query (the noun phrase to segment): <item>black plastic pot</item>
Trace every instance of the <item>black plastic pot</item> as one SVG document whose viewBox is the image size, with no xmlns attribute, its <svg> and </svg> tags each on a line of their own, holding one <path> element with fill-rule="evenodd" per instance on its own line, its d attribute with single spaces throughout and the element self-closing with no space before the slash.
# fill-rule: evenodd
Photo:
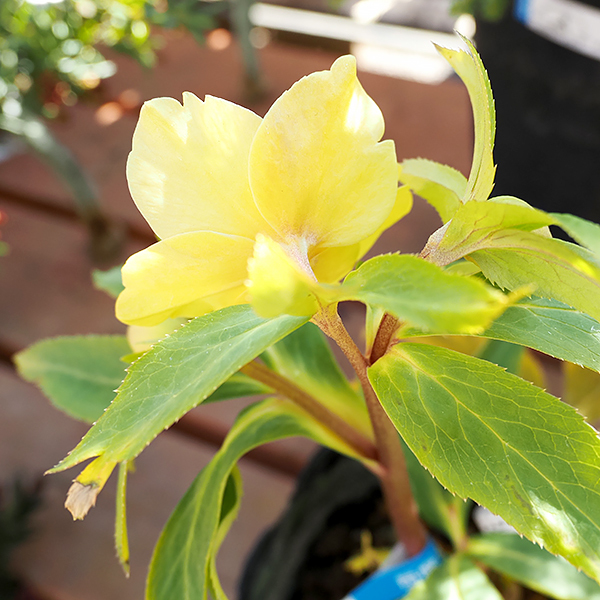
<svg viewBox="0 0 600 600">
<path fill-rule="evenodd" d="M 508 13 L 500 22 L 495 23 L 479 20 L 477 24 L 476 43 L 489 74 L 496 102 L 497 118 L 497 134 L 495 157 L 498 168 L 494 195 L 514 195 L 546 211 L 569 212 L 600 223 L 600 62 L 559 45 L 530 30 Z M 588 2 L 600 7 L 600 1 Z"/>
<path fill-rule="evenodd" d="M 372 533 L 374 547 L 391 547 L 395 541 L 393 531 L 386 513 L 378 480 L 358 462 L 325 449 L 318 452 L 299 478 L 296 491 L 280 521 L 264 535 L 249 559 L 241 581 L 239 600 L 340 600 L 366 577 L 355 576 L 344 568 L 344 561 L 359 552 L 361 532 L 367 529 Z"/>
</svg>

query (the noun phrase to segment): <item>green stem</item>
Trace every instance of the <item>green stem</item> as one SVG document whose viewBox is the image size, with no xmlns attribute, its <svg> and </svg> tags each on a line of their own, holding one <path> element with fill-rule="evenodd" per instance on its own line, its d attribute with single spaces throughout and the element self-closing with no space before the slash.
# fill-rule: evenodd
<svg viewBox="0 0 600 600">
<path fill-rule="evenodd" d="M 302 408 L 318 421 L 337 435 L 360 456 L 368 460 L 377 461 L 377 449 L 371 440 L 355 429 L 340 417 L 328 409 L 320 402 L 286 378 L 257 362 L 253 361 L 244 366 L 240 371 L 248 376 L 266 385 L 287 398 Z"/>
<path fill-rule="evenodd" d="M 408 473 L 398 433 L 381 405 L 369 380 L 367 371 L 369 364 L 348 333 L 338 314 L 336 305 L 331 305 L 313 317 L 313 321 L 330 337 L 336 342 L 351 364 L 361 384 L 375 435 L 375 441 L 382 470 L 379 475 L 390 518 L 395 529 L 398 538 L 404 545 L 409 557 L 416 555 L 425 547 L 427 536 L 426 530 L 419 518 L 417 506 L 411 491 Z"/>
</svg>

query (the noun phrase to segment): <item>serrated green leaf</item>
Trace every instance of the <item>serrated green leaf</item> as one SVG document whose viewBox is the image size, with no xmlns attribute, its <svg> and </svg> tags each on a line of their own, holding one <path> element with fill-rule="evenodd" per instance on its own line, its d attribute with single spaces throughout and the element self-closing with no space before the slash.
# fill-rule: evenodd
<svg viewBox="0 0 600 600">
<path fill-rule="evenodd" d="M 430 526 L 446 534 L 456 548 L 460 546 L 465 538 L 469 515 L 472 503 L 451 494 L 423 467 L 414 454 L 401 438 L 401 442 L 404 452 L 413 495 L 418 506 L 420 517 Z"/>
<path fill-rule="evenodd" d="M 442 269 L 415 256 L 393 254 L 373 258 L 348 275 L 342 286 L 341 298 L 348 300 L 356 300 L 382 308 L 402 320 L 425 329 L 449 333 L 469 333 L 480 332 L 509 305 L 510 299 L 480 280 L 445 273 Z"/>
<path fill-rule="evenodd" d="M 218 453 L 196 479 L 175 510 L 162 533 L 153 555 L 148 578 L 146 596 L 147 600 L 169 600 L 176 599 L 205 600 L 209 586 L 215 588 L 214 558 L 223 535 L 218 529 L 222 513 L 222 501 L 226 482 L 237 460 L 244 454 L 258 445 L 292 436 L 305 436 L 328 446 L 334 437 L 289 402 L 277 400 L 267 400 L 252 406 L 239 416 Z"/>
<path fill-rule="evenodd" d="M 600 578 L 600 441 L 596 433 L 575 410 L 534 386 L 490 363 L 435 346 L 407 343 L 399 345 L 369 368 L 369 377 L 386 411 L 412 451 L 446 488 L 462 497 L 470 497 L 500 516 L 517 530 L 554 553 L 560 554 L 594 578 Z"/>
<path fill-rule="evenodd" d="M 309 322 L 303 326 L 268 349 L 263 356 L 268 362 L 270 368 L 280 373 L 313 396 L 330 410 L 341 417 L 353 427 L 369 437 L 373 436 L 364 399 L 351 386 L 341 370 L 326 339 L 317 326 Z"/>
<path fill-rule="evenodd" d="M 75 418 L 91 424 L 99 419 L 115 397 L 117 389 L 126 375 L 126 365 L 123 361 L 123 353 L 130 348 L 124 336 L 73 336 L 44 340 L 15 355 L 15 362 L 22 378 L 37 384 L 56 407 Z M 241 373 L 235 373 L 203 402 L 208 403 L 249 396 L 271 393 L 271 389 Z"/>
<path fill-rule="evenodd" d="M 489 533 L 470 538 L 466 552 L 472 558 L 536 591 L 558 600 L 600 600 L 600 585 L 578 570 L 561 557 L 556 557 L 526 539 L 515 534 Z"/>
<path fill-rule="evenodd" d="M 426 580 L 418 583 L 405 598 L 405 600 L 502 600 L 502 596 L 489 580 L 483 571 L 476 566 L 471 560 L 462 555 L 453 555 L 441 565 L 432 572 Z"/>
<path fill-rule="evenodd" d="M 444 48 L 436 46 L 441 55 L 447 60 L 462 80 L 466 87 L 470 98 L 473 111 L 475 136 L 474 145 L 473 160 L 466 191 L 463 201 L 475 200 L 482 201 L 487 200 L 493 188 L 495 172 L 495 167 L 493 159 L 493 151 L 495 135 L 495 116 L 494 101 L 488 76 L 483 64 L 472 43 L 466 38 L 461 36 L 468 47 L 469 52 Z"/>
<path fill-rule="evenodd" d="M 535 293 L 539 296 L 555 299 L 588 314 L 596 320 L 600 320 L 600 265 L 592 254 L 584 248 L 560 240 L 544 238 L 534 233 L 513 230 L 509 232 L 501 231 L 489 236 L 485 243 L 485 249 L 472 253 L 469 258 L 477 264 L 488 279 L 503 288 L 513 289 L 532 284 L 536 286 Z"/>
<path fill-rule="evenodd" d="M 134 458 L 164 429 L 168 427 L 214 392 L 229 377 L 271 345 L 304 323 L 304 318 L 284 316 L 269 320 L 258 317 L 248 305 L 230 307 L 194 319 L 150 350 L 129 368 L 127 376 L 112 404 L 71 453 L 50 472 L 65 470 L 89 458 L 100 456 L 105 463 L 119 463 Z"/>
<path fill-rule="evenodd" d="M 38 385 L 55 406 L 72 417 L 90 423 L 96 421 L 115 397 L 115 392 L 125 377 L 125 366 L 119 358 L 131 350 L 124 336 L 72 336 L 43 340 L 18 353 L 15 357 L 15 362 L 21 376 L 25 379 Z"/>
<path fill-rule="evenodd" d="M 402 162 L 399 166 L 399 181 L 409 187 L 415 193 L 422 197 L 434 207 L 444 223 L 451 219 L 461 204 L 461 199 L 465 196 L 467 181 L 465 177 L 458 171 L 449 166 L 425 159 L 409 159 Z"/>
<path fill-rule="evenodd" d="M 600 323 L 586 314 L 576 310 L 558 301 L 535 298 L 527 298 L 508 308 L 481 336 L 515 343 L 529 347 L 555 357 L 600 371 Z"/>
<path fill-rule="evenodd" d="M 479 249 L 487 247 L 488 238 L 495 233 L 511 229 L 526 231 L 532 231 L 551 224 L 555 221 L 549 214 L 531 207 L 521 200 L 513 197 L 497 197 L 485 202 L 473 202 L 461 205 L 447 225 L 433 234 L 427 244 L 422 254 L 434 263 L 441 265 L 447 265 Z"/>
<path fill-rule="evenodd" d="M 534 349 L 560 359 L 585 366 L 600 372 L 600 323 L 587 315 L 557 301 L 532 297 L 520 300 L 501 314 L 481 336 L 487 338 L 513 343 Z M 402 337 L 415 337 L 424 333 L 412 329 L 402 330 Z"/>
<path fill-rule="evenodd" d="M 124 287 L 122 282 L 121 269 L 122 265 L 118 265 L 107 270 L 102 270 L 96 269 L 92 271 L 92 280 L 95 288 L 105 292 L 114 299 L 123 291 Z"/>
<path fill-rule="evenodd" d="M 574 215 L 562 213 L 551 213 L 551 217 L 554 219 L 555 223 L 561 227 L 566 233 L 578 243 L 589 250 L 598 257 L 600 257 L 600 225 L 586 220 L 580 217 Z"/>
</svg>

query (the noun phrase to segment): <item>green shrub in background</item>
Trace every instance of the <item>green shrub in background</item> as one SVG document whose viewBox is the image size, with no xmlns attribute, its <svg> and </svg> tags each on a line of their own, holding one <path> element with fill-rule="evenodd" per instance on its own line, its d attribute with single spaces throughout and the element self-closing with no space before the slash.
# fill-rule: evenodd
<svg viewBox="0 0 600 600">
<path fill-rule="evenodd" d="M 66 0 L 43 4 L 19 0 L 5 0 L 0 5 L 0 106 L 4 114 L 19 117 L 25 112 L 52 118 L 58 115 L 62 105 L 73 105 L 81 94 L 97 87 L 103 79 L 110 77 L 116 72 L 116 65 L 104 57 L 105 48 L 113 48 L 133 57 L 146 67 L 154 65 L 157 39 L 150 34 L 153 23 L 165 27 L 186 26 L 198 39 L 202 39 L 203 33 L 215 26 L 214 16 L 225 9 L 226 3 L 206 3 L 186 0 L 169 4 L 166 0 Z"/>
</svg>

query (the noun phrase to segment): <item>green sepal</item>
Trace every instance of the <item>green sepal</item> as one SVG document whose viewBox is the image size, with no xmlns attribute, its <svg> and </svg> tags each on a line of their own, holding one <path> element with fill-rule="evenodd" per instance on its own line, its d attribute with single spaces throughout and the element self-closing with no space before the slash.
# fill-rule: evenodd
<svg viewBox="0 0 600 600">
<path fill-rule="evenodd" d="M 93 269 L 92 274 L 92 279 L 94 286 L 99 290 L 103 291 L 113 298 L 117 298 L 118 296 L 124 289 L 121 272 L 122 265 L 119 265 L 106 270 Z"/>
</svg>

